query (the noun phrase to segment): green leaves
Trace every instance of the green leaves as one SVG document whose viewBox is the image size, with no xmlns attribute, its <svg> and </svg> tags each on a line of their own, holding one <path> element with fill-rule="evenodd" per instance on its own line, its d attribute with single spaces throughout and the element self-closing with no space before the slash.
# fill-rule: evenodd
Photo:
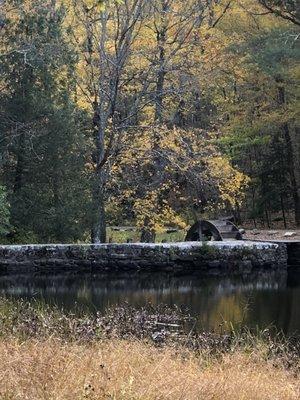
<svg viewBox="0 0 300 400">
<path fill-rule="evenodd" d="M 276 27 L 271 29 L 267 28 L 259 31 L 257 33 L 241 44 L 231 46 L 230 49 L 238 55 L 246 56 L 249 63 L 259 68 L 260 70 L 268 75 L 273 77 L 279 74 L 285 74 L 289 68 L 295 65 L 300 56 L 299 35 L 293 27 Z"/>
</svg>

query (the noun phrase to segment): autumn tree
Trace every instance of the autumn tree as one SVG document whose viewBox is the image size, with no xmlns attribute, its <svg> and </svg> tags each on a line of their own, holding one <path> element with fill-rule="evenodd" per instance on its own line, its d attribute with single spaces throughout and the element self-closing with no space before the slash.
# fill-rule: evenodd
<svg viewBox="0 0 300 400">
<path fill-rule="evenodd" d="M 124 221 L 139 226 L 142 241 L 154 241 L 155 233 L 167 225 L 186 226 L 199 217 L 210 217 L 229 212 L 241 218 L 260 220 L 270 225 L 280 215 L 286 226 L 292 213 L 299 224 L 299 126 L 297 81 L 299 73 L 297 65 L 298 49 L 298 11 L 295 1 L 207 0 L 148 0 L 99 1 L 95 0 L 42 0 L 2 1 L 0 15 L 1 55 L 0 80 L 1 89 L 0 185 L 5 188 L 10 205 L 11 241 L 50 241 L 86 240 L 91 230 L 93 242 L 104 242 L 106 238 L 106 223 Z M 245 188 L 247 193 L 243 207 Z"/>
<path fill-rule="evenodd" d="M 93 118 L 95 150 L 92 159 L 95 171 L 93 193 L 93 217 L 92 242 L 105 242 L 106 236 L 106 227 L 105 204 L 107 196 L 106 186 L 114 159 L 119 150 L 119 146 L 123 133 L 127 126 L 134 124 L 138 113 L 147 102 L 147 90 L 148 84 L 145 76 L 147 69 L 135 69 L 133 63 L 139 60 L 135 57 L 136 51 L 135 44 L 139 34 L 146 11 L 145 2 L 138 0 L 131 1 L 127 0 L 122 3 L 115 1 L 100 9 L 93 7 L 88 7 L 85 2 L 81 2 L 78 15 L 84 30 L 85 42 L 80 44 L 83 51 L 83 64 L 88 66 L 91 75 L 79 86 L 84 95 L 87 91 L 87 98 L 93 110 Z M 74 3 L 74 8 L 78 9 L 78 4 Z M 76 32 L 73 33 L 76 41 Z"/>
<path fill-rule="evenodd" d="M 231 166 L 228 160 L 221 155 L 212 138 L 204 131 L 197 129 L 167 128 L 169 127 L 161 125 L 142 129 L 136 134 L 134 146 L 124 147 L 123 152 L 113 168 L 110 186 L 110 208 L 116 209 L 122 206 L 125 212 L 124 219 L 130 217 L 135 220 L 142 233 L 141 241 L 154 241 L 156 233 L 162 231 L 165 226 L 186 227 L 193 221 L 204 215 L 211 215 L 228 210 L 232 211 L 243 198 L 241 194 L 248 182 L 248 178 Z M 154 139 L 157 146 L 151 146 Z"/>
<path fill-rule="evenodd" d="M 216 106 L 220 121 L 223 125 L 222 141 L 226 144 L 228 153 L 232 158 L 252 179 L 248 199 L 251 212 L 246 216 L 260 217 L 270 225 L 272 218 L 271 214 L 281 210 L 284 223 L 287 224 L 287 214 L 289 210 L 295 210 L 295 222 L 299 224 L 297 175 L 299 170 L 299 144 L 297 106 L 296 69 L 298 33 L 295 27 L 282 19 L 275 19 L 272 13 L 262 14 L 262 9 L 251 2 L 245 1 L 231 8 L 231 12 L 226 14 L 207 43 L 206 51 L 209 60 L 213 51 L 217 51 L 216 64 L 212 67 L 207 81 L 216 94 Z M 227 43 L 226 47 L 219 47 L 223 42 Z M 217 82 L 211 86 L 213 79 Z"/>
<path fill-rule="evenodd" d="M 122 153 L 122 148 L 132 145 L 139 129 L 161 124 L 183 126 L 188 102 L 194 95 L 194 104 L 199 103 L 199 98 L 196 94 L 197 79 L 194 75 L 198 61 L 197 54 L 201 49 L 200 29 L 211 16 L 211 7 L 214 2 L 207 3 L 190 0 L 188 9 L 176 0 L 154 0 L 147 3 L 129 0 L 121 4 L 114 2 L 105 8 L 98 9 L 95 4 L 84 2 L 73 2 L 74 16 L 80 21 L 81 29 L 73 30 L 74 38 L 82 55 L 80 65 L 81 71 L 78 81 L 78 86 L 82 96 L 88 102 L 94 113 L 95 151 L 93 161 L 95 165 L 94 208 L 94 222 L 92 241 L 105 241 L 105 204 L 109 194 L 107 189 L 111 168 Z M 153 147 L 153 151 L 159 150 L 154 130 L 149 129 L 149 137 L 143 137 Z M 83 29 L 84 39 L 80 39 Z M 130 130 L 130 137 L 125 133 Z M 123 140 L 129 140 L 126 145 Z M 196 119 L 200 118 L 199 111 Z"/>
</svg>

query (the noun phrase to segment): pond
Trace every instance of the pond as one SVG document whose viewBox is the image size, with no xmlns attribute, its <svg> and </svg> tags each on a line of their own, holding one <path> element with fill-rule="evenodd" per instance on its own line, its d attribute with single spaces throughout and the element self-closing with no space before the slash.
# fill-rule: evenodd
<svg viewBox="0 0 300 400">
<path fill-rule="evenodd" d="M 124 276 L 106 276 L 94 274 L 34 275 L 0 276 L 0 295 L 18 298 L 43 300 L 47 303 L 55 304 L 67 310 L 71 311 L 77 308 L 87 308 L 91 311 L 103 311 L 106 307 L 127 303 L 134 306 L 139 307 L 149 304 L 155 305 L 162 304 L 170 306 L 178 306 L 197 317 L 198 328 L 202 330 L 211 330 L 223 332 L 231 327 L 238 328 L 243 326 L 262 329 L 275 327 L 287 334 L 300 334 L 300 271 L 296 272 L 290 272 L 286 275 L 266 274 L 250 278 L 225 277 L 208 277 L 182 276 L 178 277 L 156 274 Z"/>
</svg>

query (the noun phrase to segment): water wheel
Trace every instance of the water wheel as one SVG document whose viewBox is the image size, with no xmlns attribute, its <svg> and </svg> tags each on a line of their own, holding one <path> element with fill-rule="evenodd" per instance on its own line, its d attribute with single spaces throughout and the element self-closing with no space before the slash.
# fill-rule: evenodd
<svg viewBox="0 0 300 400">
<path fill-rule="evenodd" d="M 230 221 L 226 219 L 222 219 L 220 220 L 200 220 L 193 224 L 187 233 L 185 240 L 188 241 L 198 241 L 213 240 L 217 241 L 230 240 L 241 240 L 243 239 L 241 231 Z"/>
</svg>

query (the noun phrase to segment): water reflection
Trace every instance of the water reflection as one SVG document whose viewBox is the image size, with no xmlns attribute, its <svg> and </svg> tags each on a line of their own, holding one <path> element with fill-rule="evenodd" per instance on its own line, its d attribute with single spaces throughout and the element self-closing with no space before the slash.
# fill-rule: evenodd
<svg viewBox="0 0 300 400">
<path fill-rule="evenodd" d="M 257 276 L 252 278 L 202 278 L 193 276 L 177 277 L 158 275 L 152 275 L 118 276 L 113 279 L 107 276 L 90 274 L 65 275 L 5 276 L 0 276 L 0 295 L 8 295 L 13 297 L 30 299 L 35 298 L 42 299 L 49 303 L 54 303 L 71 311 L 75 306 L 86 307 L 92 310 L 104 310 L 106 307 L 127 302 L 138 307 L 150 303 L 154 305 L 160 304 L 173 305 L 187 308 L 191 314 L 198 317 L 200 329 L 220 331 L 231 325 L 236 328 L 242 326 L 265 328 L 271 326 L 275 326 L 289 334 L 300 332 L 300 272 L 287 275 L 270 274 Z"/>
</svg>

